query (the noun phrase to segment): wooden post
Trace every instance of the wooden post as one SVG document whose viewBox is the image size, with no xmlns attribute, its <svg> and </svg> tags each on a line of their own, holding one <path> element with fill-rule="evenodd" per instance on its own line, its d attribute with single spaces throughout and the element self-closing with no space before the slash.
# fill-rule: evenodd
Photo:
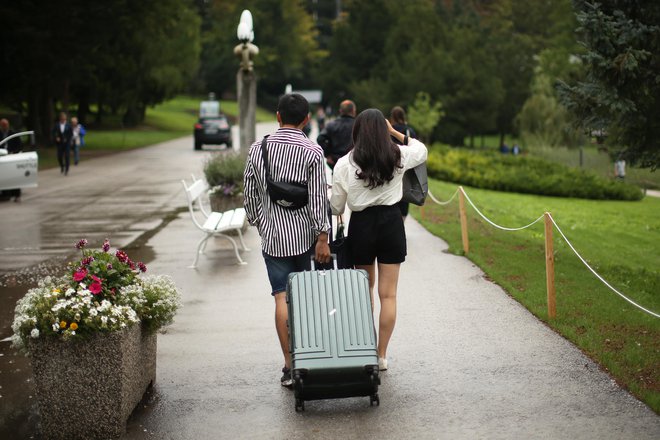
<svg viewBox="0 0 660 440">
<path fill-rule="evenodd" d="M 555 290 L 554 267 L 553 235 L 553 223 L 550 216 L 550 213 L 545 212 L 544 216 L 545 220 L 545 245 L 546 267 L 547 302 L 548 310 L 548 317 L 553 320 L 556 316 L 556 299 Z"/>
<path fill-rule="evenodd" d="M 465 256 L 469 251 L 469 246 L 468 229 L 466 212 L 465 205 L 464 194 L 462 186 L 459 189 L 459 210 L 461 226 L 462 238 L 463 247 Z"/>
</svg>

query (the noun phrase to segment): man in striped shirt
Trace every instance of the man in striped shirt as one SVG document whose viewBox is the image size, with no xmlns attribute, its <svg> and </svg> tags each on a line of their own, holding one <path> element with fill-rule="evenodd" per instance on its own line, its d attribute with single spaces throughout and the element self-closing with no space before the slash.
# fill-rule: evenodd
<svg viewBox="0 0 660 440">
<path fill-rule="evenodd" d="M 271 201 L 267 190 L 266 177 L 260 141 L 255 142 L 249 150 L 244 177 L 245 207 L 249 223 L 257 227 L 262 240 L 262 251 L 275 303 L 275 315 L 276 329 L 285 361 L 281 383 L 289 388 L 292 384 L 287 325 L 288 313 L 286 301 L 286 287 L 289 273 L 310 269 L 310 256 L 323 264 L 331 260 L 328 242 L 329 223 L 327 191 L 323 150 L 304 135 L 302 129 L 309 121 L 309 104 L 301 94 L 285 94 L 278 102 L 277 117 L 280 127 L 277 132 L 268 137 L 266 147 L 270 174 L 273 181 L 307 183 L 309 204 L 296 210 L 285 208 Z"/>
</svg>

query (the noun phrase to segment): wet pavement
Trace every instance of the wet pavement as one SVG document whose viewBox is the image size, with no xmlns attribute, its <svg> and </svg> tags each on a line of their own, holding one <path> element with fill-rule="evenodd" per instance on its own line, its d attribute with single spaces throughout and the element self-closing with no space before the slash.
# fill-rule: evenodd
<svg viewBox="0 0 660 440">
<path fill-rule="evenodd" d="M 0 203 L 0 318 L 0 438 L 30 438 L 37 433 L 38 412 L 34 400 L 34 391 L 29 361 L 10 347 L 11 325 L 16 301 L 43 276 L 61 274 L 65 264 L 76 252 L 73 246 L 80 238 L 87 238 L 91 245 L 99 246 L 107 236 L 115 247 L 127 249 L 134 259 L 149 262 L 155 258 L 154 250 L 145 243 L 187 207 L 180 179 L 190 179 L 191 173 L 201 178 L 204 161 L 213 153 L 224 151 L 221 147 L 205 146 L 203 151 L 194 151 L 192 136 L 154 146 L 80 162 L 79 166 L 71 166 L 68 176 L 64 176 L 56 169 L 40 171 L 38 188 L 24 189 L 21 203 L 6 201 Z M 276 124 L 260 124 L 257 135 L 263 135 L 273 130 Z"/>
<path fill-rule="evenodd" d="M 125 214 L 87 228 L 99 240 L 108 235 L 114 243 L 134 244 L 129 255 L 149 261 L 149 273 L 171 274 L 183 292 L 183 305 L 174 324 L 159 335 L 157 382 L 130 418 L 124 439 L 207 439 L 230 438 L 286 439 L 331 438 L 443 438 L 660 439 L 660 417 L 622 389 L 574 346 L 542 324 L 500 288 L 485 279 L 484 274 L 467 259 L 446 253 L 447 244 L 431 235 L 410 218 L 406 221 L 410 257 L 402 267 L 398 300 L 398 321 L 390 347 L 390 370 L 382 374 L 381 407 L 370 407 L 368 398 L 307 402 L 305 413 L 295 413 L 292 392 L 279 386 L 281 357 L 272 319 L 274 310 L 256 231 L 250 227 L 245 240 L 252 251 L 242 253 L 248 265 L 237 265 L 232 251 L 222 239 L 211 240 L 196 269 L 188 269 L 201 233 L 191 224 L 178 180 L 198 170 L 203 155 L 195 155 L 188 139 L 156 146 L 144 152 L 152 182 L 141 180 L 126 183 L 135 190 L 122 193 L 127 199 L 114 205 Z M 0 414 L 4 422 L 0 438 L 38 438 L 38 417 L 25 359 L 8 354 L 2 342 L 3 356 L 0 360 Z M 41 236 L 47 238 L 55 256 L 81 236 L 76 228 L 65 225 L 56 229 L 58 198 L 35 196 L 33 204 L 42 204 L 50 219 Z M 79 213 L 125 189 L 110 178 L 106 192 L 87 197 L 82 189 L 71 189 L 81 200 Z M 139 168 L 136 156 L 110 168 L 124 179 L 134 175 L 122 168 Z M 9 221 L 29 202 L 27 196 L 11 217 L 0 204 L 1 219 Z M 2 296 L 18 297 L 23 287 L 2 287 Z M 11 251 L 5 251 L 3 233 L 0 266 L 11 259 Z M 23 247 L 25 260 L 39 261 L 27 247 Z M 69 207 L 58 212 L 71 220 Z M 90 176 L 87 185 L 98 186 Z M 144 188 L 148 198 L 135 188 Z"/>
</svg>

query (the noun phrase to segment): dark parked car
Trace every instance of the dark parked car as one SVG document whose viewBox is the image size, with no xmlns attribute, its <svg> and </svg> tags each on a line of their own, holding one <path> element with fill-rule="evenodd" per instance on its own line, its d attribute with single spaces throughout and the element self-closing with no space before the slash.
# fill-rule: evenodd
<svg viewBox="0 0 660 440">
<path fill-rule="evenodd" d="M 203 145 L 208 144 L 218 145 L 225 144 L 228 148 L 232 148 L 232 140 L 231 127 L 227 118 L 224 114 L 219 115 L 219 116 L 200 118 L 194 127 L 194 150 L 201 150 Z"/>
</svg>

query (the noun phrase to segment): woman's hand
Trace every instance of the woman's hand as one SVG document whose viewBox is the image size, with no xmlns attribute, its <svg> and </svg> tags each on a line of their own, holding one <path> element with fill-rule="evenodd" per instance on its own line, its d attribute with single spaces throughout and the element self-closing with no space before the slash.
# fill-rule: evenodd
<svg viewBox="0 0 660 440">
<path fill-rule="evenodd" d="M 400 144 L 403 144 L 404 139 L 404 135 L 393 128 L 389 120 L 386 117 L 386 122 L 388 129 L 389 134 L 395 138 L 396 139 L 397 139 Z"/>
<path fill-rule="evenodd" d="M 396 131 L 392 126 L 389 120 L 390 119 L 385 118 L 389 134 L 394 135 L 395 132 L 396 134 Z"/>
</svg>

